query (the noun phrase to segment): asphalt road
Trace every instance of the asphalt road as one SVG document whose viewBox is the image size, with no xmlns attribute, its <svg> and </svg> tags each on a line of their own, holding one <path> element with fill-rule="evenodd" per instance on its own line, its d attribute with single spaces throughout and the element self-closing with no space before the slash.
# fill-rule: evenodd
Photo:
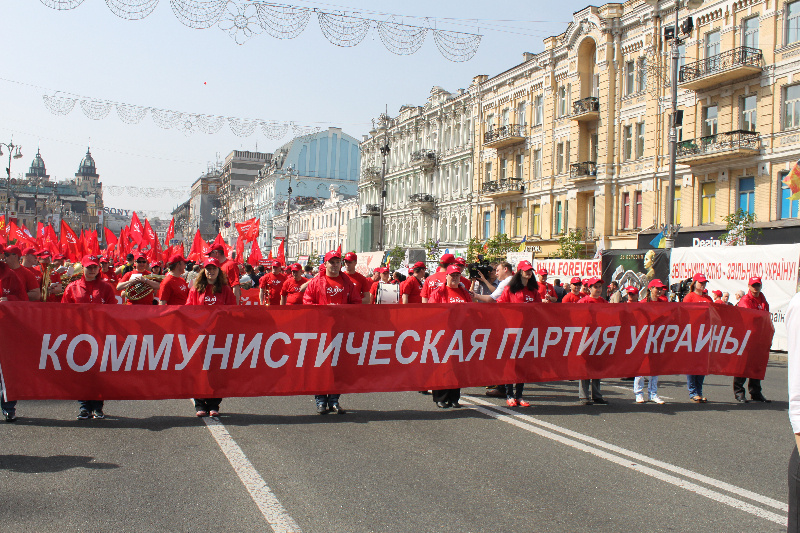
<svg viewBox="0 0 800 533">
<path fill-rule="evenodd" d="M 348 415 L 316 415 L 311 397 L 225 399 L 219 425 L 194 418 L 190 400 L 106 402 L 107 420 L 76 421 L 77 402 L 53 401 L 20 402 L 17 424 L 0 424 L 0 532 L 176 531 L 431 532 L 785 532 L 786 468 L 793 441 L 787 417 L 786 363 L 770 363 L 763 389 L 773 403 L 735 404 L 729 377 L 706 378 L 707 404 L 690 404 L 682 376 L 662 376 L 659 391 L 667 404 L 634 404 L 631 383 L 610 379 L 602 385 L 610 406 L 578 406 L 576 383 L 530 384 L 525 392 L 533 407 L 510 409 L 499 399 L 485 397 L 483 389 L 465 389 L 462 410 L 437 410 L 429 397 L 415 392 L 342 396 Z"/>
</svg>

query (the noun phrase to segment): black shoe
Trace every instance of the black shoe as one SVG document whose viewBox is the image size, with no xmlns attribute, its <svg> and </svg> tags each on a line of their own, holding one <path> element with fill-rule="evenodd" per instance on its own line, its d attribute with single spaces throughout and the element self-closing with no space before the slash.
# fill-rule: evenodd
<svg viewBox="0 0 800 533">
<path fill-rule="evenodd" d="M 428 395 L 430 394 L 430 391 L 426 390 L 422 391 L 417 391 L 421 394 Z"/>
<path fill-rule="evenodd" d="M 762 394 L 760 394 L 753 396 L 752 394 L 751 397 L 752 401 L 760 402 L 765 403 L 771 403 L 771 400 L 766 399 Z"/>
<path fill-rule="evenodd" d="M 460 408 L 463 406 L 457 401 L 453 402 L 450 402 L 449 406 L 453 408 Z"/>
<path fill-rule="evenodd" d="M 439 408 L 444 409 L 448 408 L 451 406 L 447 403 L 443 402 L 436 402 L 436 406 Z"/>
<path fill-rule="evenodd" d="M 736 395 L 735 398 L 736 401 L 740 403 L 748 403 L 748 400 L 742 395 Z"/>
<path fill-rule="evenodd" d="M 86 420 L 90 418 L 91 418 L 91 414 L 87 411 L 83 410 L 81 410 L 78 415 L 77 418 L 79 420 Z"/>
<path fill-rule="evenodd" d="M 330 411 L 331 411 L 337 414 L 342 415 L 346 413 L 346 411 L 341 407 L 339 403 L 334 403 L 330 405 Z"/>
<path fill-rule="evenodd" d="M 324 404 L 317 404 L 317 413 L 321 415 L 325 415 L 328 413 L 328 409 L 326 405 Z"/>
<path fill-rule="evenodd" d="M 629 377 L 625 378 L 621 378 L 621 381 L 634 381 L 635 379 L 635 377 Z"/>
<path fill-rule="evenodd" d="M 602 398 L 598 399 L 594 399 L 593 402 L 594 404 L 599 405 L 608 405 L 609 402 L 606 400 Z"/>
<path fill-rule="evenodd" d="M 3 411 L 4 419 L 5 417 L 5 422 L 10 423 L 14 423 L 17 419 L 15 414 L 15 410 L 10 410 L 8 411 Z"/>
<path fill-rule="evenodd" d="M 93 413 L 93 418 L 96 419 L 103 419 L 106 417 L 105 416 L 102 410 L 95 410 Z"/>
<path fill-rule="evenodd" d="M 591 400 L 587 400 L 583 399 L 585 400 L 579 400 L 579 404 L 584 406 L 588 406 L 593 405 L 593 401 Z"/>
<path fill-rule="evenodd" d="M 505 398 L 506 396 L 505 390 L 498 387 L 494 387 L 496 388 L 487 388 L 486 392 L 486 396 L 491 397 Z"/>
</svg>

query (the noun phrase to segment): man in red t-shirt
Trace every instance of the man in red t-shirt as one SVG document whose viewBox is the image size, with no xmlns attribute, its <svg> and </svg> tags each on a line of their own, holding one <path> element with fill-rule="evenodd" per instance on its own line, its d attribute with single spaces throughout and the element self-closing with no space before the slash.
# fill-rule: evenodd
<svg viewBox="0 0 800 533">
<path fill-rule="evenodd" d="M 306 287 L 303 298 L 303 304 L 312 305 L 361 304 L 361 298 L 353 282 L 341 272 L 341 253 L 332 250 L 324 256 L 324 263 L 320 268 L 320 275 L 311 279 Z M 318 414 L 326 414 L 329 410 L 339 414 L 344 414 L 344 410 L 339 403 L 340 394 L 315 395 Z"/>
<path fill-rule="evenodd" d="M 289 267 L 291 274 L 284 282 L 281 289 L 281 294 L 280 305 L 299 305 L 303 304 L 303 294 L 307 286 L 310 281 L 303 276 L 303 268 L 298 262 Z"/>
<path fill-rule="evenodd" d="M 451 254 L 444 254 L 439 261 L 437 272 L 429 276 L 425 280 L 421 293 L 422 302 L 427 303 L 428 301 L 431 290 L 432 290 L 445 284 L 447 275 L 446 272 L 448 266 L 455 263 L 455 257 Z"/>
<path fill-rule="evenodd" d="M 370 303 L 370 289 L 373 283 L 371 280 L 355 270 L 358 262 L 357 254 L 353 252 L 345 253 L 344 260 L 344 272 L 350 279 L 356 287 L 362 298 L 362 303 Z"/>
<path fill-rule="evenodd" d="M 372 284 L 370 288 L 370 304 L 377 304 L 377 292 L 379 289 L 381 284 L 385 284 L 390 283 L 390 273 L 388 267 L 377 267 L 374 271 L 379 273 L 380 276 L 378 281 Z"/>
<path fill-rule="evenodd" d="M 585 295 L 581 292 L 582 286 L 582 282 L 581 278 L 577 277 L 573 277 L 570 282 L 570 292 L 566 294 L 562 300 L 562 303 L 576 303 Z"/>
<path fill-rule="evenodd" d="M 412 267 L 412 274 L 405 281 L 401 283 L 400 291 L 401 297 L 401 303 L 405 304 L 414 303 L 422 303 L 421 291 L 424 283 L 424 277 L 426 269 L 426 264 L 421 261 L 416 263 Z"/>
<path fill-rule="evenodd" d="M 601 390 L 601 379 L 588 379 L 586 380 L 579 380 L 579 402 L 583 405 L 606 405 L 609 403 L 602 397 Z M 589 288 L 590 294 L 582 298 L 578 303 L 585 304 L 608 303 L 601 296 L 603 288 L 603 284 L 601 279 L 597 277 L 592 277 L 585 281 Z M 589 390 L 591 386 L 591 396 Z"/>
<path fill-rule="evenodd" d="M 147 269 L 148 261 L 146 255 L 141 253 L 136 257 L 135 264 L 135 270 L 125 273 L 116 286 L 117 291 L 125 291 L 134 284 L 140 283 L 145 285 L 149 290 L 145 292 L 144 296 L 135 300 L 127 300 L 127 305 L 153 305 L 155 297 L 160 289 L 160 282 L 156 280 L 146 279 L 141 277 L 152 273 Z"/>
<path fill-rule="evenodd" d="M 167 266 L 169 270 L 161 284 L 158 297 L 159 301 L 159 305 L 185 305 L 189 291 L 188 283 L 182 277 L 185 272 L 186 260 L 181 254 L 174 254 L 168 259 Z"/>
<path fill-rule="evenodd" d="M 761 277 L 756 276 L 750 278 L 748 282 L 748 292 L 740 300 L 737 305 L 739 307 L 764 311 L 769 313 L 769 304 L 761 291 L 762 287 L 762 282 Z M 748 391 L 753 401 L 771 403 L 771 401 L 765 398 L 762 392 L 761 380 L 749 378 Z M 736 400 L 743 403 L 747 401 L 745 395 L 745 390 L 744 386 L 747 378 L 743 377 L 735 377 L 733 381 L 733 387 Z"/>
<path fill-rule="evenodd" d="M 40 301 L 41 297 L 40 287 L 35 276 L 26 268 L 21 265 L 20 260 L 22 253 L 18 246 L 14 245 L 5 248 L 5 259 L 6 263 L 18 277 L 30 301 Z"/>
<path fill-rule="evenodd" d="M 542 298 L 542 302 L 549 303 L 558 302 L 558 297 L 552 284 L 547 283 L 548 271 L 541 267 L 537 272 L 537 278 L 540 297 Z"/>
<path fill-rule="evenodd" d="M 23 250 L 23 254 L 21 258 L 21 264 L 33 274 L 37 281 L 38 286 L 41 288 L 41 283 L 42 277 L 41 271 L 37 270 L 38 264 L 37 250 L 31 247 L 30 247 Z"/>
<path fill-rule="evenodd" d="M 259 282 L 260 292 L 259 298 L 261 305 L 266 305 L 275 306 L 280 305 L 282 286 L 287 277 L 282 272 L 282 266 L 280 260 L 273 260 L 271 267 L 272 271 L 268 274 L 262 277 Z"/>
<path fill-rule="evenodd" d="M 216 259 L 220 264 L 220 270 L 226 275 L 229 286 L 232 288 L 236 300 L 236 304 L 239 304 L 241 293 L 239 278 L 239 270 L 237 264 L 226 258 L 224 248 L 220 243 L 212 246 L 206 256 Z"/>
</svg>

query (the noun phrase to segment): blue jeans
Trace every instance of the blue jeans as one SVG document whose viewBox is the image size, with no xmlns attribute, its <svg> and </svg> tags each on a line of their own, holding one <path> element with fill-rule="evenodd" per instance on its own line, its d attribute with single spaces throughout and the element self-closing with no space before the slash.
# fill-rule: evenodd
<svg viewBox="0 0 800 533">
<path fill-rule="evenodd" d="M 79 407 L 80 411 L 86 411 L 90 413 L 97 411 L 102 411 L 104 403 L 102 400 L 89 400 L 85 401 L 79 401 Z"/>
<path fill-rule="evenodd" d="M 0 408 L 3 413 L 15 412 L 15 409 L 17 402 L 16 400 L 12 401 L 6 401 L 2 399 L 3 397 L 1 392 L 0 394 Z"/>
<path fill-rule="evenodd" d="M 315 399 L 317 406 L 321 405 L 327 407 L 328 407 L 334 404 L 338 404 L 340 396 L 340 394 L 330 394 L 328 395 L 315 395 Z"/>
<path fill-rule="evenodd" d="M 507 399 L 516 399 L 518 400 L 522 398 L 522 394 L 524 389 L 524 383 L 516 383 L 516 392 L 514 384 L 509 384 L 505 385 L 506 395 Z"/>
<path fill-rule="evenodd" d="M 651 398 L 657 396 L 657 390 L 658 376 L 650 376 L 648 384 L 648 396 Z M 634 378 L 633 390 L 635 395 L 643 394 L 645 376 L 638 376 Z"/>
<path fill-rule="evenodd" d="M 704 379 L 705 375 L 687 375 L 687 387 L 689 392 L 690 398 L 697 396 L 703 396 L 702 391 Z"/>
</svg>

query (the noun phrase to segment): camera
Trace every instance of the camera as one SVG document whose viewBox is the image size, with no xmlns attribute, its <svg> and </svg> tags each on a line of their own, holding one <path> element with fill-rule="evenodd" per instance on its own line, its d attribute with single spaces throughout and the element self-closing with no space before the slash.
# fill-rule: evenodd
<svg viewBox="0 0 800 533">
<path fill-rule="evenodd" d="M 478 255 L 476 262 L 471 263 L 467 264 L 467 268 L 469 273 L 469 278 L 475 278 L 479 277 L 479 272 L 488 278 L 490 273 L 493 269 L 488 260 L 485 260 L 482 255 Z"/>
<path fill-rule="evenodd" d="M 681 281 L 670 285 L 669 289 L 676 301 L 682 301 L 686 295 L 690 292 L 691 288 L 692 279 L 688 278 Z"/>
</svg>

